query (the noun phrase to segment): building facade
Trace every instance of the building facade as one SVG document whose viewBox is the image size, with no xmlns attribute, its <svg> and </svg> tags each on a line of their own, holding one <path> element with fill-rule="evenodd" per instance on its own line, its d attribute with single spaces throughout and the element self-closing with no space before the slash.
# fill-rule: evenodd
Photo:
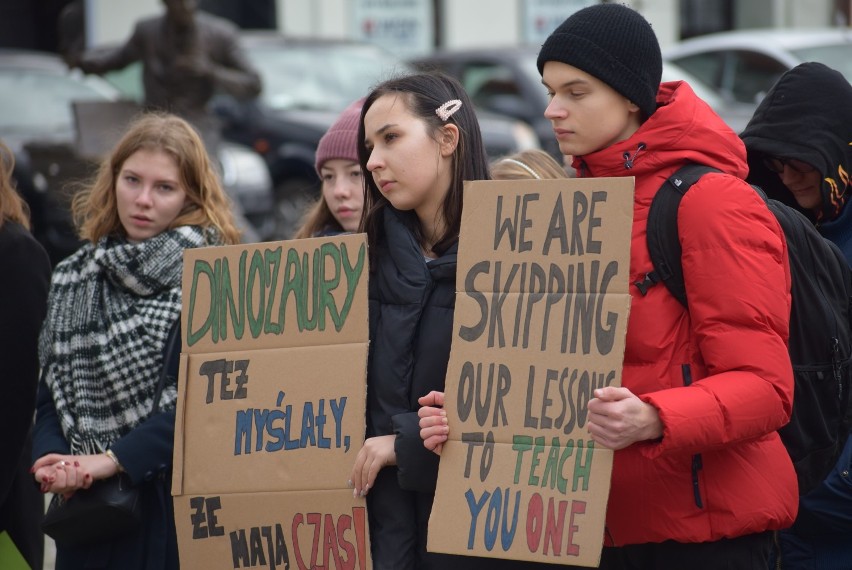
<svg viewBox="0 0 852 570">
<path fill-rule="evenodd" d="M 598 0 L 215 0 L 206 0 L 209 6 L 218 6 L 223 16 L 230 14 L 228 3 L 249 4 L 253 1 L 264 4 L 260 11 L 268 21 L 264 27 L 274 27 L 288 35 L 363 39 L 380 44 L 403 56 L 426 53 L 437 47 L 446 48 L 481 47 L 502 45 L 539 44 L 554 27 L 572 12 Z M 626 0 L 652 23 L 663 47 L 684 38 L 729 29 L 776 27 L 817 27 L 849 24 L 851 0 L 667 0 Z M 88 40 L 91 45 L 118 41 L 127 37 L 137 18 L 161 12 L 162 0 L 84 0 L 87 14 Z"/>
</svg>

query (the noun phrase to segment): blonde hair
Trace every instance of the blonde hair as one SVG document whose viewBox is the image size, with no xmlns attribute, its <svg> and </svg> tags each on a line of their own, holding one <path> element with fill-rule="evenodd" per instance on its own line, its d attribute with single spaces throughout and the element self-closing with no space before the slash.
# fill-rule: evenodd
<svg viewBox="0 0 852 570">
<path fill-rule="evenodd" d="M 82 239 L 94 242 L 107 235 L 124 235 L 125 231 L 118 216 L 116 193 L 116 180 L 126 160 L 139 150 L 163 152 L 173 158 L 177 166 L 181 184 L 186 193 L 186 204 L 169 229 L 189 225 L 216 229 L 225 244 L 239 244 L 240 234 L 233 217 L 230 200 L 222 188 L 219 177 L 197 132 L 187 121 L 169 113 L 142 113 L 131 124 L 108 158 L 102 162 L 93 182 L 74 197 L 72 208 L 75 223 Z"/>
<path fill-rule="evenodd" d="M 29 209 L 26 203 L 18 193 L 13 185 L 11 177 L 14 167 L 14 156 L 11 151 L 4 143 L 0 142 L 0 228 L 7 220 L 19 223 L 26 228 L 30 230 Z"/>
<path fill-rule="evenodd" d="M 568 178 L 567 172 L 550 154 L 540 149 L 529 149 L 497 159 L 491 163 L 491 175 L 494 180 L 553 179 Z"/>
</svg>

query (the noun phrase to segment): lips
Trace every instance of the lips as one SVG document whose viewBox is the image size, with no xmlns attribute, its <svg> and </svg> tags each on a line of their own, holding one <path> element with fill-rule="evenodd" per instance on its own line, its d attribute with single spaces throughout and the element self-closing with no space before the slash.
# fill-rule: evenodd
<svg viewBox="0 0 852 570">
<path fill-rule="evenodd" d="M 574 131 L 568 129 L 558 128 L 554 128 L 553 130 L 557 139 L 562 138 L 575 134 Z"/>
</svg>

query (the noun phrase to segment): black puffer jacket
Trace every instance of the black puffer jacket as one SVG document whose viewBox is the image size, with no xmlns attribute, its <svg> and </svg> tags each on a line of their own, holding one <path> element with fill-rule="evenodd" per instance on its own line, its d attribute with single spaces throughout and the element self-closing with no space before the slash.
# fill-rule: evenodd
<svg viewBox="0 0 852 570">
<path fill-rule="evenodd" d="M 367 496 L 374 569 L 379 570 L 463 569 L 516 570 L 523 568 L 545 568 L 545 565 L 481 558 L 427 553 L 425 548 L 428 523 L 437 477 L 439 457 L 425 448 L 419 436 L 418 398 L 436 389 L 443 392 L 452 338 L 457 256 L 457 244 L 453 246 L 440 257 L 427 263 L 416 240 L 403 224 L 401 216 L 410 215 L 386 207 L 383 216 L 383 237 L 375 247 L 373 271 L 370 276 L 370 356 L 368 368 L 367 437 L 396 434 L 395 446 L 397 466 L 384 468 Z"/>
<path fill-rule="evenodd" d="M 437 476 L 438 456 L 425 449 L 419 436 L 417 399 L 433 390 L 443 390 L 451 339 L 455 289 L 456 247 L 427 264 L 415 239 L 403 224 L 401 218 L 406 214 L 387 207 L 384 212 L 384 239 L 376 245 L 375 266 L 370 276 L 370 356 L 368 374 L 367 437 L 396 434 L 397 467 L 383 469 L 368 496 L 373 563 L 376 570 L 424 568 L 426 528 Z"/>
</svg>

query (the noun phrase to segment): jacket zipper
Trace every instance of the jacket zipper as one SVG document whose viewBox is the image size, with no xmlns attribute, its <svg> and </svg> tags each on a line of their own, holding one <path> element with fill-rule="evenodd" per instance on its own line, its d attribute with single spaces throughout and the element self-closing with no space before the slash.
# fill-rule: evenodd
<svg viewBox="0 0 852 570">
<path fill-rule="evenodd" d="M 695 504 L 699 509 L 703 509 L 703 503 L 699 480 L 699 472 L 703 467 L 703 460 L 701 454 L 694 454 L 692 458 L 691 471 L 692 482 Z M 692 382 L 691 370 L 689 364 L 682 364 L 682 371 L 684 386 L 689 386 Z"/>
</svg>

